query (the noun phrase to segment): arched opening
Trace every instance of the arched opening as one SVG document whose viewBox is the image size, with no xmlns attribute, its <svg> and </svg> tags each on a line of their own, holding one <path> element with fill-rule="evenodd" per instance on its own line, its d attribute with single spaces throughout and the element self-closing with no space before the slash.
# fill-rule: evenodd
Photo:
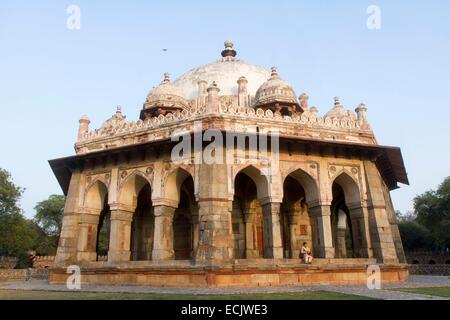
<svg viewBox="0 0 450 320">
<path fill-rule="evenodd" d="M 173 227 L 174 243 L 173 241 L 175 260 L 185 260 L 193 258 L 194 252 L 194 242 L 196 238 L 194 233 L 197 228 L 193 225 L 196 224 L 198 219 L 198 210 L 195 202 L 194 189 L 194 183 L 193 178 L 189 175 L 182 183 L 179 192 L 180 196 L 178 208 L 175 210 L 173 222 Z"/>
<path fill-rule="evenodd" d="M 131 260 L 136 261 L 144 261 L 152 259 L 153 237 L 154 231 L 154 215 L 152 201 L 152 193 L 150 185 L 147 181 L 137 195 L 137 203 L 131 226 Z"/>
<path fill-rule="evenodd" d="M 282 228 L 283 257 L 297 259 L 299 256 L 302 244 L 306 242 L 313 251 L 312 226 L 306 198 L 306 193 L 301 183 L 290 174 L 285 180 L 283 186 L 283 192 L 284 196 L 280 211 L 281 213 L 280 221 Z"/>
<path fill-rule="evenodd" d="M 446 260 L 445 263 L 446 264 L 450 264 L 450 260 Z"/>
<path fill-rule="evenodd" d="M 413 259 L 412 264 L 419 264 L 419 261 L 418 260 L 414 260 Z"/>
<path fill-rule="evenodd" d="M 110 228 L 109 223 L 110 210 L 108 204 L 108 190 L 106 185 L 102 181 L 98 180 L 88 187 L 85 197 L 84 202 L 85 213 L 81 217 L 78 241 L 78 260 L 83 261 L 90 261 L 105 260 L 103 256 L 107 255 L 109 244 L 108 237 Z"/>
<path fill-rule="evenodd" d="M 96 248 L 97 256 L 97 261 L 106 261 L 108 253 L 109 248 L 110 228 L 110 210 L 109 206 L 107 202 L 107 195 L 105 198 L 104 205 L 103 209 L 100 214 L 99 219 L 97 238 Z"/>
<path fill-rule="evenodd" d="M 121 188 L 119 196 L 119 203 L 125 207 L 134 208 L 128 234 L 124 228 L 123 234 L 112 235 L 110 236 L 122 237 L 124 250 L 130 250 L 130 260 L 135 261 L 143 261 L 152 259 L 152 249 L 154 230 L 154 217 L 152 200 L 152 192 L 150 184 L 144 176 L 139 172 L 135 172 L 125 180 Z"/>
<path fill-rule="evenodd" d="M 235 191 L 233 200 L 232 217 L 232 224 L 234 247 L 234 256 L 237 259 L 252 258 L 263 258 L 264 254 L 264 244 L 263 217 L 262 208 L 258 200 L 258 193 L 257 186 L 253 179 L 248 175 L 241 171 L 235 178 L 234 188 Z"/>
<path fill-rule="evenodd" d="M 436 264 L 436 261 L 435 260 L 431 260 L 430 259 L 429 264 L 432 265 Z"/>
<path fill-rule="evenodd" d="M 335 249 L 335 258 L 354 258 L 354 252 L 353 233 L 351 220 L 349 211 L 347 207 L 344 191 L 341 185 L 335 181 L 332 186 L 332 190 L 333 198 L 331 206 L 331 219 L 333 235 L 333 241 Z"/>
</svg>

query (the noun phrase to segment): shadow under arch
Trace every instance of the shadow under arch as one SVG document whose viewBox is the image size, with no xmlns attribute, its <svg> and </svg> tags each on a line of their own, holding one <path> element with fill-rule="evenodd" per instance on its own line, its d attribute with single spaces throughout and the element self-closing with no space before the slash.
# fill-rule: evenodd
<svg viewBox="0 0 450 320">
<path fill-rule="evenodd" d="M 152 259 L 154 236 L 154 224 L 155 220 L 152 199 L 152 185 L 143 172 L 136 170 L 124 179 L 120 186 L 118 197 L 117 197 L 119 206 L 132 212 L 132 218 L 129 235 L 124 239 L 126 248 L 130 251 L 130 260 L 135 261 L 146 261 Z"/>
<path fill-rule="evenodd" d="M 285 176 L 283 183 L 283 201 L 280 208 L 280 221 L 282 238 L 283 252 L 283 257 L 297 259 L 299 258 L 302 245 L 306 242 L 311 249 L 314 249 L 313 235 L 314 231 L 311 216 L 309 210 L 309 205 L 317 202 L 319 198 L 319 192 L 318 185 L 315 179 L 302 169 L 295 169 Z"/>
<path fill-rule="evenodd" d="M 78 260 L 83 261 L 94 261 L 98 260 L 99 256 L 107 253 L 109 245 L 108 237 L 110 228 L 109 220 L 110 216 L 110 212 L 108 202 L 108 188 L 105 182 L 100 179 L 95 179 L 86 189 L 86 190 L 83 202 L 84 212 L 81 214 L 78 235 L 77 252 Z"/>
<path fill-rule="evenodd" d="M 232 205 L 232 216 L 233 252 L 235 259 L 254 258 L 265 258 L 266 254 L 266 247 L 271 245 L 269 240 L 271 236 L 269 228 L 265 228 L 265 220 L 263 217 L 263 209 L 261 203 L 264 199 L 270 197 L 269 182 L 266 176 L 262 174 L 262 171 L 252 165 L 248 165 L 237 172 L 233 179 L 234 189 L 234 193 Z"/>
<path fill-rule="evenodd" d="M 270 196 L 270 192 L 269 183 L 267 176 L 263 174 L 261 170 L 257 168 L 253 165 L 249 165 L 245 167 L 238 171 L 234 177 L 233 183 L 235 184 L 237 176 L 242 173 L 248 176 L 255 183 L 257 192 L 257 198 L 260 200 Z"/>
<path fill-rule="evenodd" d="M 332 185 L 332 193 L 333 197 L 331 205 L 331 219 L 333 240 L 336 258 L 357 258 L 365 254 L 360 249 L 363 245 L 362 235 L 363 231 L 360 223 L 352 215 L 350 211 L 356 207 L 361 207 L 361 192 L 358 184 L 347 171 L 343 171 L 334 178 Z"/>
<path fill-rule="evenodd" d="M 182 175 L 178 175 L 179 180 L 176 184 L 180 183 L 179 188 L 179 196 L 178 207 L 175 209 L 173 221 L 173 240 L 174 260 L 186 260 L 194 258 L 195 253 L 197 246 L 199 234 L 198 220 L 198 205 L 195 200 L 194 191 L 194 182 L 193 178 L 190 174 L 186 175 L 183 173 Z"/>
</svg>

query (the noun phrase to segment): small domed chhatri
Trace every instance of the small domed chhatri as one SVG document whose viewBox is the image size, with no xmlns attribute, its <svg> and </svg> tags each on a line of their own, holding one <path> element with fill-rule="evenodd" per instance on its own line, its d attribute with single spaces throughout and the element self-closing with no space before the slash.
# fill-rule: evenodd
<svg viewBox="0 0 450 320">
<path fill-rule="evenodd" d="M 330 111 L 325 114 L 325 118 L 339 119 L 348 118 L 355 120 L 356 118 L 355 114 L 341 105 L 339 97 L 335 97 L 334 100 L 334 106 Z"/>
<path fill-rule="evenodd" d="M 367 284 L 367 265 L 377 265 L 383 282 L 398 282 L 407 279 L 408 273 L 393 204 L 389 192 L 408 180 L 400 148 L 379 145 L 369 125 L 366 105 L 361 103 L 353 113 L 342 106 L 337 97 L 331 111 L 321 116 L 315 106 L 309 107 L 309 96 L 304 92 L 298 97 L 290 83 L 279 76 L 276 69 L 270 70 L 238 60 L 232 41 L 227 41 L 220 60 L 189 71 L 172 83 L 166 73 L 163 81 L 148 95 L 143 107 L 132 110 L 141 117 L 126 118 L 120 107 L 99 129 L 91 129 L 89 117 L 80 118 L 74 156 L 49 161 L 67 199 L 57 253 L 50 277 L 50 283 L 63 284 L 67 282 L 67 266 L 81 266 L 83 283 L 188 287 L 310 285 L 326 282 L 332 284 Z M 313 253 L 313 266 L 302 263 L 299 256 L 305 241 Z"/>
<path fill-rule="evenodd" d="M 188 108 L 188 101 L 183 97 L 183 93 L 181 91 L 178 87 L 171 83 L 169 73 L 165 73 L 164 78 L 160 85 L 159 85 L 149 93 L 146 100 L 144 104 L 144 108 L 141 113 L 140 118 L 142 120 L 156 116 L 160 115 L 164 115 L 169 112 L 173 113 L 177 111 L 181 111 Z"/>
<path fill-rule="evenodd" d="M 294 90 L 290 84 L 278 75 L 276 67 L 272 67 L 271 77 L 266 82 L 261 85 L 256 93 L 255 100 L 253 107 L 256 108 L 261 108 L 265 110 L 269 109 L 274 112 L 278 112 L 284 115 L 292 115 L 298 112 L 302 112 L 296 95 Z"/>
</svg>

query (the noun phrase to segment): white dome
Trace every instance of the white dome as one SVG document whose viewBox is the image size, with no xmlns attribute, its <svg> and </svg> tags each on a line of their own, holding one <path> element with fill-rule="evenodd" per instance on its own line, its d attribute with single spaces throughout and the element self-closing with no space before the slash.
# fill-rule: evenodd
<svg viewBox="0 0 450 320">
<path fill-rule="evenodd" d="M 256 65 L 249 64 L 243 61 L 234 59 L 235 51 L 232 51 L 232 43 L 228 42 L 225 44 L 226 48 L 222 54 L 224 58 L 215 62 L 205 65 L 199 67 L 191 70 L 181 76 L 173 82 L 181 91 L 186 99 L 192 100 L 198 96 L 198 81 L 205 80 L 209 86 L 214 80 L 220 89 L 221 95 L 238 95 L 238 86 L 237 82 L 239 78 L 243 76 L 248 80 L 247 89 L 249 94 L 254 96 L 259 87 L 271 76 L 270 70 Z M 227 56 L 227 50 L 232 54 Z"/>
</svg>

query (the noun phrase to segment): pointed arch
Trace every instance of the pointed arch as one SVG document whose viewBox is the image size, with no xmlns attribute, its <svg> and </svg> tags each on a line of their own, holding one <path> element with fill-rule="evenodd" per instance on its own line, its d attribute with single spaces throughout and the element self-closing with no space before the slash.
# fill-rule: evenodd
<svg viewBox="0 0 450 320">
<path fill-rule="evenodd" d="M 304 170 L 297 168 L 289 172 L 283 179 L 283 201 L 280 208 L 280 221 L 282 238 L 283 254 L 284 258 L 298 258 L 300 253 L 301 245 L 306 242 L 312 250 L 314 249 L 313 240 L 313 236 L 318 236 L 313 228 L 309 210 L 309 206 L 317 202 L 319 198 L 319 189 L 317 181 L 309 174 Z"/>
<path fill-rule="evenodd" d="M 87 187 L 84 199 L 83 206 L 86 208 L 93 209 L 93 211 L 100 213 L 104 206 L 107 194 L 108 194 L 108 188 L 105 182 L 101 178 L 97 178 Z"/>
<path fill-rule="evenodd" d="M 318 182 L 309 174 L 305 171 L 301 169 L 294 169 L 284 177 L 283 184 L 289 176 L 293 178 L 304 188 L 306 201 L 309 205 L 318 200 L 320 197 Z"/>
<path fill-rule="evenodd" d="M 240 170 L 234 175 L 233 180 L 233 186 L 235 183 L 236 177 L 241 173 L 245 174 L 246 175 L 253 180 L 253 181 L 256 185 L 257 191 L 257 198 L 259 199 L 263 199 L 270 196 L 270 191 L 269 182 L 267 176 L 263 174 L 261 170 L 257 168 L 253 165 L 248 165 Z"/>
<path fill-rule="evenodd" d="M 335 183 L 341 186 L 344 192 L 345 200 L 347 206 L 358 204 L 361 205 L 361 193 L 360 188 L 358 183 L 352 176 L 352 175 L 345 170 L 344 170 L 336 176 L 332 182 L 331 186 Z"/>
<path fill-rule="evenodd" d="M 125 205 L 132 207 L 136 207 L 137 203 L 137 198 L 140 192 L 147 184 L 150 185 L 150 189 L 152 187 L 150 182 L 145 175 L 145 174 L 137 170 L 135 171 L 125 178 L 125 179 L 121 184 L 121 186 L 119 190 L 118 201 L 120 204 Z"/>
<path fill-rule="evenodd" d="M 190 172 L 185 169 L 181 167 L 177 167 L 177 168 L 171 171 L 167 176 L 167 177 L 163 183 L 163 187 L 162 194 L 164 199 L 168 199 L 174 201 L 174 203 L 178 203 L 180 198 L 181 192 L 181 187 L 183 183 L 186 179 L 190 177 L 190 178 L 194 179 Z"/>
</svg>

